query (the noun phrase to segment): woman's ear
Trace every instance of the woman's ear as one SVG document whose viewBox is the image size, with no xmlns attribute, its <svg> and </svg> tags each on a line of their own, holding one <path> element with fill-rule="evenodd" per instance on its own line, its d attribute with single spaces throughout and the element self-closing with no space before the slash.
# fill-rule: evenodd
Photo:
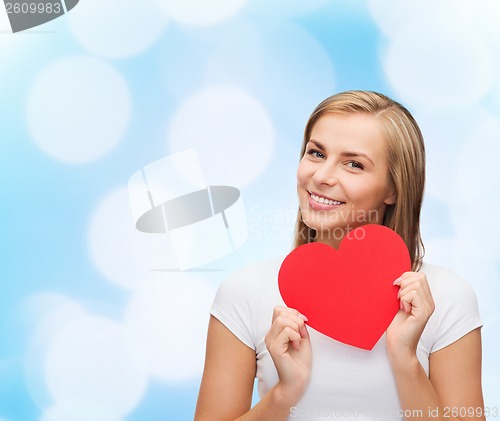
<svg viewBox="0 0 500 421">
<path fill-rule="evenodd" d="M 388 205 L 392 205 L 396 203 L 396 197 L 397 199 L 396 193 L 394 189 L 392 189 L 389 194 L 384 201 L 385 204 Z"/>
</svg>

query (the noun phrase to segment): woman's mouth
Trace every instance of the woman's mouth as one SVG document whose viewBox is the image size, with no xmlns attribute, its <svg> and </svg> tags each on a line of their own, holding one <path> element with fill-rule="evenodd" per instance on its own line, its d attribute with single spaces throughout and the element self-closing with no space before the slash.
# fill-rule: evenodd
<svg viewBox="0 0 500 421">
<path fill-rule="evenodd" d="M 311 192 L 308 192 L 310 197 L 310 198 L 309 202 L 313 208 L 320 208 L 322 209 L 336 207 L 345 204 L 345 202 L 340 201 L 332 199 L 327 197 L 321 196 Z"/>
</svg>

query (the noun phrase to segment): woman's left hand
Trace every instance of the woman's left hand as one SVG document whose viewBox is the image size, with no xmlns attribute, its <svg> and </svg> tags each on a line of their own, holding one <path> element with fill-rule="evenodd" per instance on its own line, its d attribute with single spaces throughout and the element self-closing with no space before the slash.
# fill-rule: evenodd
<svg viewBox="0 0 500 421">
<path fill-rule="evenodd" d="M 390 356 L 415 356 L 418 342 L 427 323 L 434 310 L 435 306 L 425 273 L 413 272 L 406 272 L 393 283 L 400 286 L 399 295 L 401 308 L 387 330 L 387 345 Z"/>
</svg>

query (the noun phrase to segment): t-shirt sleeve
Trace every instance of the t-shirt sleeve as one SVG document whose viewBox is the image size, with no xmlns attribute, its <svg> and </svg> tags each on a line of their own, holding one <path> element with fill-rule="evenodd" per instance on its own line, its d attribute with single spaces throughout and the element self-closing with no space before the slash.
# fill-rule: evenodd
<svg viewBox="0 0 500 421">
<path fill-rule="evenodd" d="M 449 269 L 443 268 L 438 275 L 434 289 L 431 287 L 436 307 L 435 311 L 431 318 L 434 332 L 434 339 L 431 347 L 430 352 L 435 352 L 451 344 L 473 330 L 482 326 L 476 296 L 471 286 L 459 276 Z"/>
<path fill-rule="evenodd" d="M 252 301 L 256 287 L 257 275 L 253 267 L 250 266 L 233 274 L 221 283 L 216 294 L 210 313 L 228 328 L 239 340 L 252 349 L 256 349 L 253 332 L 252 321 Z"/>
</svg>

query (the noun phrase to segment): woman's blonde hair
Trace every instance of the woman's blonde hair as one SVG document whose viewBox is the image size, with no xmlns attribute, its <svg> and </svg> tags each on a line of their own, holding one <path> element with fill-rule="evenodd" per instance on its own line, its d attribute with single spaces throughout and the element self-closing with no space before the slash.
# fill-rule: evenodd
<svg viewBox="0 0 500 421">
<path fill-rule="evenodd" d="M 402 237 L 408 248 L 411 258 L 412 270 L 417 271 L 421 266 L 424 253 L 424 248 L 420 233 L 420 217 L 425 181 L 425 151 L 423 137 L 416 121 L 407 109 L 397 102 L 379 93 L 367 91 L 348 91 L 331 96 L 320 103 L 312 113 L 305 127 L 304 138 L 300 155 L 301 159 L 305 153 L 306 145 L 310 138 L 312 128 L 320 117 L 327 113 L 338 114 L 361 113 L 372 115 L 380 124 L 381 132 L 387 142 L 387 149 L 386 153 L 390 177 L 395 188 L 396 202 L 392 205 L 387 205 L 382 224 L 392 229 Z M 294 247 L 314 241 L 316 232 L 304 223 L 299 209 L 295 230 Z"/>
</svg>

